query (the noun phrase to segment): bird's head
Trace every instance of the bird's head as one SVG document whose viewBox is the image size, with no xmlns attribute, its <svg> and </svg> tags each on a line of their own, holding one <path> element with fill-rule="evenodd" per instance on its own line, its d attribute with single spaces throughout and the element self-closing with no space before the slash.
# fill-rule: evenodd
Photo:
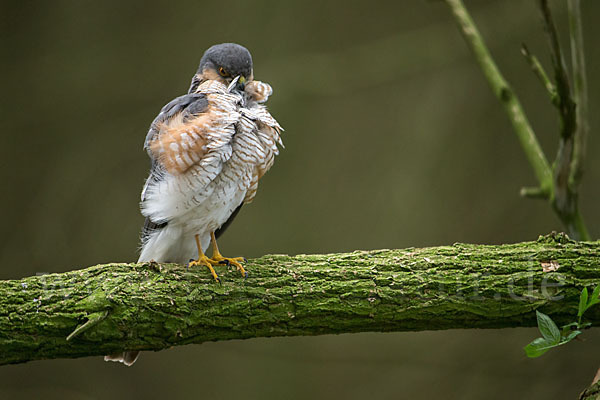
<svg viewBox="0 0 600 400">
<path fill-rule="evenodd" d="M 253 66 L 251 54 L 245 47 L 234 43 L 224 43 L 212 46 L 206 51 L 201 59 L 198 70 L 192 82 L 192 86 L 190 92 L 194 91 L 201 82 L 208 80 L 216 80 L 228 86 L 238 76 L 236 88 L 243 92 L 245 84 L 253 79 Z"/>
</svg>

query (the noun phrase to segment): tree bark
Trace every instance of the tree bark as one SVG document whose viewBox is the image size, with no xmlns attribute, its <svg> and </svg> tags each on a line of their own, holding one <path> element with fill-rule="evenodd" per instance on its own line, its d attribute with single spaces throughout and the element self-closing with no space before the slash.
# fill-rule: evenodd
<svg viewBox="0 0 600 400">
<path fill-rule="evenodd" d="M 593 383 L 586 389 L 581 393 L 579 399 L 582 400 L 596 400 L 600 399 L 600 382 L 596 382 L 594 383 Z"/>
<path fill-rule="evenodd" d="M 409 331 L 463 328 L 495 328 L 536 326 L 535 308 L 549 314 L 559 324 L 575 321 L 579 295 L 583 287 L 600 285 L 600 242 L 575 242 L 560 234 L 550 234 L 535 241 L 506 245 L 455 244 L 451 246 L 394 250 L 355 251 L 351 253 L 316 255 L 270 255 L 248 261 L 249 276 L 245 281 L 237 271 L 218 268 L 223 284 L 216 283 L 207 270 L 171 264 L 107 264 L 74 271 L 0 282 L 0 365 L 52 358 L 71 358 L 108 354 L 123 350 L 161 350 L 172 346 L 210 341 L 259 337 L 308 335 L 373 331 Z M 586 318 L 593 323 L 600 323 L 600 306 L 586 312 Z"/>
</svg>

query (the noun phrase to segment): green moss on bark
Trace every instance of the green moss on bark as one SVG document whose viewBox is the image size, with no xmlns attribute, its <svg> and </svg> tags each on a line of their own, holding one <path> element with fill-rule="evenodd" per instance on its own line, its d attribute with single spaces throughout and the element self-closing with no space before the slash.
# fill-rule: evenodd
<svg viewBox="0 0 600 400">
<path fill-rule="evenodd" d="M 220 269 L 223 285 L 216 284 L 206 270 L 199 268 L 188 270 L 183 266 L 170 264 L 106 264 L 75 271 L 0 282 L 0 365 L 42 359 L 102 355 L 121 350 L 160 350 L 176 345 L 231 339 L 376 331 L 407 331 L 460 328 L 503 328 L 535 325 L 535 309 L 539 308 L 559 323 L 570 321 L 576 313 L 579 293 L 583 287 L 600 285 L 600 242 L 574 242 L 561 235 L 550 235 L 533 242 L 494 246 L 462 244 L 418 249 L 359 251 L 340 254 L 308 255 L 270 255 L 248 261 L 249 279 L 243 280 L 237 271 Z M 600 322 L 600 311 L 591 308 L 588 318 L 595 323 Z"/>
</svg>

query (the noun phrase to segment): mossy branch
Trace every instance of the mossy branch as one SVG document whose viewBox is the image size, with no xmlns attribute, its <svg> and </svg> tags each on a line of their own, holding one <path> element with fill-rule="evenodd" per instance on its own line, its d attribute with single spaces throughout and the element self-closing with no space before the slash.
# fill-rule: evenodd
<svg viewBox="0 0 600 400">
<path fill-rule="evenodd" d="M 600 381 L 596 381 L 581 393 L 579 397 L 580 400 L 598 400 L 600 397 Z"/>
<path fill-rule="evenodd" d="M 410 331 L 461 328 L 492 328 L 536 326 L 534 310 L 538 308 L 558 322 L 569 322 L 577 312 L 579 294 L 583 287 L 600 285 L 600 242 L 575 242 L 557 234 L 541 237 L 538 241 L 498 246 L 459 244 L 449 246 L 395 250 L 357 251 L 352 253 L 296 256 L 278 255 L 266 256 L 248 261 L 249 279 L 243 280 L 237 271 L 222 271 L 223 284 L 216 284 L 208 272 L 200 268 L 188 270 L 181 265 L 149 263 L 100 265 L 80 270 L 0 282 L 0 364 L 18 363 L 49 358 L 71 358 L 108 354 L 123 350 L 161 350 L 172 346 L 209 341 L 279 336 L 311 335 L 373 331 Z M 600 307 L 588 316 L 593 323 L 600 323 Z"/>
</svg>

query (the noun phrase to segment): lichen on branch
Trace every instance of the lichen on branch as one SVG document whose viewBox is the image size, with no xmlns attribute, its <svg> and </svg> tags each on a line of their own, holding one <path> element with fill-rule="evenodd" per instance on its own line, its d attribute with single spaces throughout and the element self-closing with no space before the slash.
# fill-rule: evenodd
<svg viewBox="0 0 600 400">
<path fill-rule="evenodd" d="M 349 253 L 314 255 L 270 255 L 248 261 L 249 278 L 244 281 L 236 271 L 221 271 L 223 284 L 216 284 L 208 272 L 200 268 L 189 269 L 175 264 L 105 264 L 74 271 L 0 282 L 0 364 L 16 363 L 49 358 L 70 358 L 108 354 L 121 350 L 162 350 L 172 346 L 210 341 L 259 337 L 309 335 L 374 331 L 410 331 L 457 328 L 494 328 L 535 326 L 535 309 L 539 309 L 559 323 L 567 320 L 577 313 L 578 296 L 583 287 L 600 285 L 600 242 L 574 242 L 562 235 L 541 236 L 538 241 L 504 245 L 457 244 L 450 246 L 393 250 L 356 251 Z M 594 310 L 589 317 L 592 322 L 600 322 L 600 313 Z"/>
</svg>

